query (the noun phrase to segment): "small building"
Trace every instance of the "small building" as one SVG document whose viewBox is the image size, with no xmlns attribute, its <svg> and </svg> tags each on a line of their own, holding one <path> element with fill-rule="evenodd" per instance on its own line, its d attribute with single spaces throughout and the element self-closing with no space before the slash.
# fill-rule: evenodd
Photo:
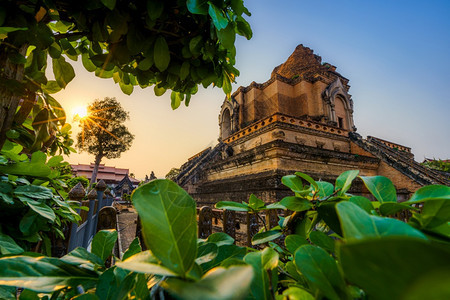
<svg viewBox="0 0 450 300">
<path fill-rule="evenodd" d="M 132 186 L 137 187 L 140 181 L 134 178 L 129 177 L 129 169 L 112 167 L 110 166 L 105 166 L 105 164 L 100 164 L 97 176 L 97 181 L 104 180 L 107 185 L 111 187 L 116 187 L 120 183 L 127 177 L 127 182 L 131 182 Z M 83 176 L 89 179 L 91 179 L 95 164 L 91 163 L 92 164 L 83 164 L 71 165 L 72 171 L 75 176 Z"/>
</svg>

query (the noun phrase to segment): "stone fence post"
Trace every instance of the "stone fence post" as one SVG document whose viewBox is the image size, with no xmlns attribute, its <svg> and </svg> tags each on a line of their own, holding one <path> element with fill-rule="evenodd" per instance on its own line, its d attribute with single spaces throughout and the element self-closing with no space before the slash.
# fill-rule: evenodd
<svg viewBox="0 0 450 300">
<path fill-rule="evenodd" d="M 256 215 L 252 213 L 247 213 L 247 245 L 250 247 L 252 247 L 252 242 L 251 244 L 252 238 L 259 230 L 259 225 L 258 220 Z"/>
<path fill-rule="evenodd" d="M 236 212 L 234 211 L 228 210 L 224 210 L 223 213 L 223 231 L 234 239 L 236 238 Z"/>
<path fill-rule="evenodd" d="M 85 190 L 80 182 L 79 182 L 69 191 L 68 196 L 68 198 L 73 201 L 78 201 L 80 207 L 82 204 L 82 200 L 85 196 L 86 195 L 86 191 Z M 78 224 L 74 223 L 73 223 L 70 230 L 70 233 L 67 239 L 69 244 L 68 247 L 68 251 L 70 251 L 77 247 L 77 237 L 76 235 L 78 227 Z M 80 214 L 81 209 L 79 208 L 75 211 L 79 214 Z"/>
<path fill-rule="evenodd" d="M 204 206 L 200 209 L 199 214 L 198 229 L 198 233 L 200 239 L 205 239 L 210 235 L 212 234 L 212 209 L 208 206 Z"/>
<path fill-rule="evenodd" d="M 93 189 L 88 193 L 87 197 L 89 201 L 89 209 L 86 222 L 87 222 L 86 227 L 85 233 L 83 239 L 83 247 L 87 249 L 89 242 L 90 239 L 93 233 L 95 220 L 93 220 L 94 211 L 95 207 L 95 203 L 97 199 L 97 195 L 96 191 Z"/>
</svg>

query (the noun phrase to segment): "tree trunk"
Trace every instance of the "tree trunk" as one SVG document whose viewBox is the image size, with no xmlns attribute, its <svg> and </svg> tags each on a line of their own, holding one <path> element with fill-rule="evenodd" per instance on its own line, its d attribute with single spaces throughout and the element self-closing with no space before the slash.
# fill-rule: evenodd
<svg viewBox="0 0 450 300">
<path fill-rule="evenodd" d="M 14 91 L 11 83 L 16 83 L 21 84 L 24 77 L 24 64 L 13 64 L 8 57 L 8 53 L 10 50 L 7 45 L 0 45 L 0 80 L 2 80 L 4 84 L 0 86 L 0 150 L 2 147 L 6 140 L 6 132 L 11 128 L 17 108 L 21 99 L 25 96 L 21 93 L 19 88 Z M 24 44 L 17 50 L 21 55 L 25 56 L 29 44 Z"/>
<path fill-rule="evenodd" d="M 89 189 L 87 190 L 91 190 L 93 185 L 96 181 L 99 167 L 99 165 L 103 156 L 102 154 L 97 154 L 95 158 L 95 161 L 94 168 L 90 182 Z"/>
</svg>

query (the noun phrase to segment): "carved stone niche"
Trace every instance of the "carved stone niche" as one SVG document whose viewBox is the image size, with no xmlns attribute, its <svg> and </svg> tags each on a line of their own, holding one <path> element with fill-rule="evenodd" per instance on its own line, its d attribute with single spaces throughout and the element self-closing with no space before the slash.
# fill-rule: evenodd
<svg viewBox="0 0 450 300">
<path fill-rule="evenodd" d="M 199 238 L 204 239 L 208 237 L 208 236 L 212 234 L 212 219 L 213 215 L 212 210 L 209 206 L 203 206 L 200 210 L 199 214 L 198 231 Z"/>
<path fill-rule="evenodd" d="M 305 139 L 298 136 L 295 136 L 295 141 L 296 139 L 297 144 L 301 145 L 305 145 L 306 141 Z"/>
<path fill-rule="evenodd" d="M 323 148 L 325 144 L 326 143 L 318 140 L 316 140 L 316 142 L 317 148 L 322 149 L 323 149 Z"/>
<path fill-rule="evenodd" d="M 274 131 L 272 134 L 272 137 L 275 139 L 283 139 L 285 138 L 285 134 L 284 131 L 280 130 L 276 130 L 278 131 Z"/>
<path fill-rule="evenodd" d="M 334 151 L 338 151 L 338 153 L 341 149 L 340 145 L 336 143 L 333 143 L 333 147 Z"/>
</svg>

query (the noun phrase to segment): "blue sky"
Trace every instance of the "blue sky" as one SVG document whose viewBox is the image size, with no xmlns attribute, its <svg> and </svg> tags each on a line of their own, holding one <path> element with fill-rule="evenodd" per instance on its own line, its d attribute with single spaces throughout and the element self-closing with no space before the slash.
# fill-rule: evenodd
<svg viewBox="0 0 450 300">
<path fill-rule="evenodd" d="M 250 42 L 240 37 L 237 41 L 237 67 L 241 72 L 234 90 L 240 85 L 246 86 L 253 81 L 264 82 L 269 79 L 274 67 L 284 62 L 299 43 L 313 49 L 323 60 L 336 66 L 338 72 L 350 80 L 350 90 L 354 103 L 354 120 L 359 133 L 364 136 L 372 135 L 411 147 L 419 162 L 425 157 L 450 158 L 450 97 L 448 93 L 450 82 L 450 1 L 336 1 L 332 0 L 286 1 L 249 0 L 244 2 L 253 15 L 248 19 L 255 34 Z M 75 63 L 77 77 L 66 90 L 56 95 L 68 112 L 75 107 L 106 96 L 115 96 L 131 114 L 130 129 L 136 136 L 133 147 L 119 159 L 104 162 L 110 165 L 128 168 L 141 179 L 152 170 L 161 178 L 173 167 L 179 167 L 186 159 L 207 146 L 216 143 L 218 135 L 218 115 L 224 96 L 218 88 L 200 91 L 191 101 L 191 105 L 171 112 L 169 96 L 155 97 L 152 89 L 137 90 L 130 96 L 123 95 L 113 81 L 96 78 Z M 67 159 L 74 163 L 87 163 L 94 158 L 85 154 L 76 154 Z"/>
</svg>

